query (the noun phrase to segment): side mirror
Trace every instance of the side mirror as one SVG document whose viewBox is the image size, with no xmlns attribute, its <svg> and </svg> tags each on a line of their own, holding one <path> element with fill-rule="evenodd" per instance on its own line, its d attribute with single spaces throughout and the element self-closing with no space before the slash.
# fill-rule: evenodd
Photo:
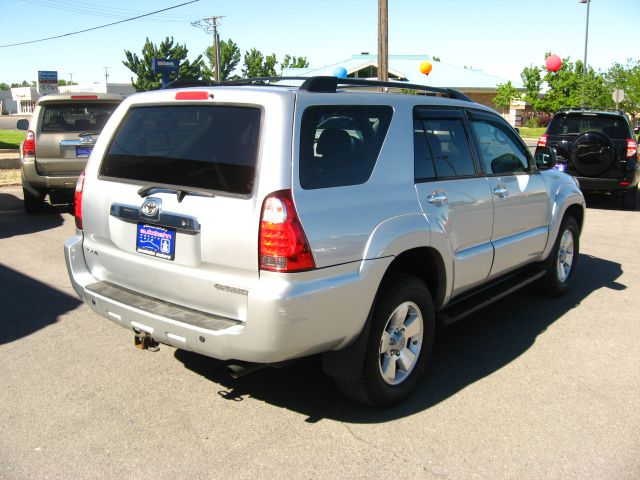
<svg viewBox="0 0 640 480">
<path fill-rule="evenodd" d="M 29 126 L 29 121 L 26 119 L 19 119 L 16 126 L 18 130 L 28 130 Z"/>
<path fill-rule="evenodd" d="M 538 146 L 535 151 L 534 159 L 538 170 L 547 170 L 551 169 L 556 165 L 557 161 L 557 156 L 555 150 L 549 147 L 544 147 Z"/>
</svg>

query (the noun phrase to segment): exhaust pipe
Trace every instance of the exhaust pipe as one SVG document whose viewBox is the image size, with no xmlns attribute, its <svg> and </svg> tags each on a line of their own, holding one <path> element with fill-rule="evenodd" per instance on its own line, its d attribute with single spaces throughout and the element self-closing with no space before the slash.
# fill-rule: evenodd
<svg viewBox="0 0 640 480">
<path fill-rule="evenodd" d="M 252 363 L 244 362 L 239 362 L 235 364 L 231 364 L 227 365 L 227 371 L 230 376 L 235 379 L 238 379 L 256 371 L 260 370 L 268 366 L 269 364 Z"/>
</svg>

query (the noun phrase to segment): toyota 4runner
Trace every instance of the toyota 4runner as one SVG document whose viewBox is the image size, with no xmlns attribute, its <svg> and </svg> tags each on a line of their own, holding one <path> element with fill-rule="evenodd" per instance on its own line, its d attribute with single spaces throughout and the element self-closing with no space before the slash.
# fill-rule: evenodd
<svg viewBox="0 0 640 480">
<path fill-rule="evenodd" d="M 498 114 L 455 91 L 400 83 L 313 77 L 298 86 L 256 85 L 257 79 L 208 87 L 147 92 L 127 98 L 109 120 L 76 187 L 75 211 L 77 232 L 64 246 L 68 271 L 76 292 L 96 313 L 134 332 L 136 343 L 143 348 L 162 343 L 226 361 L 238 373 L 322 353 L 324 368 L 345 395 L 372 406 L 389 406 L 406 398 L 423 374 L 432 349 L 437 323 L 448 324 L 511 292 L 534 282 L 554 296 L 566 292 L 574 281 L 585 202 L 576 182 L 567 174 L 554 170 L 555 152 L 539 147 L 535 161 L 518 135 Z M 375 92 L 380 88 L 412 88 L 424 95 Z"/>
<path fill-rule="evenodd" d="M 71 94 L 54 94 L 41 97 L 36 104 L 30 122 L 25 119 L 18 121 L 17 128 L 28 132 L 20 147 L 22 181 L 25 210 L 30 213 L 36 213 L 42 210 L 46 195 L 54 203 L 71 201 L 78 177 L 83 170 L 97 138 L 110 115 L 124 98 L 120 95 L 95 93 L 75 93 Z"/>
</svg>

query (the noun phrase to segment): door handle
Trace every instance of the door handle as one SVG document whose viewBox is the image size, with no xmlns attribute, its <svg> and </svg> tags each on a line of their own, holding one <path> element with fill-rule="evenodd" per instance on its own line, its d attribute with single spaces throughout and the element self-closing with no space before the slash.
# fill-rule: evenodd
<svg viewBox="0 0 640 480">
<path fill-rule="evenodd" d="M 433 204 L 438 205 L 442 205 L 447 203 L 448 201 L 448 197 L 443 193 L 433 193 L 435 194 L 428 195 L 427 198 L 427 202 Z"/>
<path fill-rule="evenodd" d="M 508 191 L 505 185 L 498 185 L 493 190 L 494 195 L 498 196 L 500 198 L 504 198 L 508 196 Z"/>
</svg>

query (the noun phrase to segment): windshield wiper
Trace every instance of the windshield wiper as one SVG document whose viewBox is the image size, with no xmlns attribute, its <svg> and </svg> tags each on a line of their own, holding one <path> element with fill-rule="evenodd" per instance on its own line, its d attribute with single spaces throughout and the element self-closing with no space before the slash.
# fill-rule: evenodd
<svg viewBox="0 0 640 480">
<path fill-rule="evenodd" d="M 176 193 L 178 204 L 182 201 L 186 195 L 191 195 L 211 197 L 212 198 L 216 196 L 213 193 L 204 191 L 197 190 L 193 190 L 182 188 L 173 188 L 164 186 L 156 185 L 149 185 L 142 187 L 137 191 L 138 195 L 143 198 L 148 196 L 154 192 L 161 192 Z"/>
</svg>

